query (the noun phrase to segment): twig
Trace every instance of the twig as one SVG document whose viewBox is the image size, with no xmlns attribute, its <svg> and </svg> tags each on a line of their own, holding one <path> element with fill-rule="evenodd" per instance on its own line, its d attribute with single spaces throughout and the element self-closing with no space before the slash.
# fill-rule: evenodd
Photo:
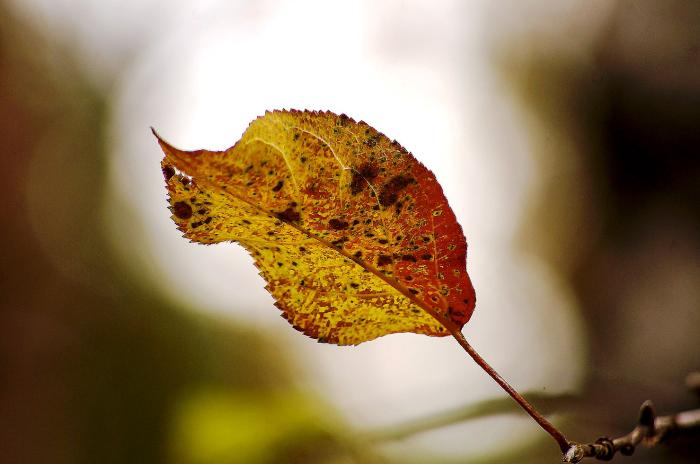
<svg viewBox="0 0 700 464">
<path fill-rule="evenodd" d="M 656 416 L 653 405 L 649 400 L 641 405 L 638 425 L 629 433 L 621 437 L 612 439 L 605 437 L 599 438 L 594 444 L 584 444 L 572 443 L 569 449 L 564 454 L 563 461 L 569 463 L 576 463 L 587 457 L 594 457 L 600 460 L 611 460 L 618 451 L 622 454 L 628 456 L 633 454 L 637 446 L 641 444 L 647 447 L 652 447 L 665 441 L 672 436 L 682 432 L 687 432 L 694 429 L 700 430 L 700 409 L 690 410 L 667 416 Z"/>
<path fill-rule="evenodd" d="M 452 334 L 459 344 L 488 375 L 525 410 L 552 438 L 556 441 L 560 448 L 562 453 L 566 453 L 571 448 L 571 442 L 550 422 L 534 407 L 521 395 L 502 378 L 474 349 L 459 330 L 454 330 Z"/>
<path fill-rule="evenodd" d="M 364 434 L 364 439 L 376 442 L 400 440 L 422 432 L 429 431 L 454 424 L 485 417 L 502 414 L 509 414 L 521 411 L 520 406 L 507 397 L 489 399 L 432 415 L 401 424 L 375 430 Z M 527 392 L 522 395 L 529 401 L 537 404 L 541 413 L 549 415 L 577 401 L 576 397 L 570 394 L 549 394 L 538 392 Z"/>
</svg>

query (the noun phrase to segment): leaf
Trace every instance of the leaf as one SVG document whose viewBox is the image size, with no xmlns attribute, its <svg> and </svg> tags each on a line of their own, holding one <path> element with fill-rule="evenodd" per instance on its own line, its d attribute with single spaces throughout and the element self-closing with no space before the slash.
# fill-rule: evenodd
<svg viewBox="0 0 700 464">
<path fill-rule="evenodd" d="M 411 332 L 440 337 L 460 330 L 472 314 L 476 296 L 466 270 L 466 239 L 433 174 L 401 146 L 363 122 L 329 112 L 272 111 L 253 121 L 235 146 L 225 151 L 181 151 L 157 137 L 166 157 L 162 161 L 173 220 L 190 241 L 207 244 L 236 241 L 249 250 L 284 318 L 301 332 L 322 342 L 344 345 L 364 342 L 390 333 Z"/>
</svg>

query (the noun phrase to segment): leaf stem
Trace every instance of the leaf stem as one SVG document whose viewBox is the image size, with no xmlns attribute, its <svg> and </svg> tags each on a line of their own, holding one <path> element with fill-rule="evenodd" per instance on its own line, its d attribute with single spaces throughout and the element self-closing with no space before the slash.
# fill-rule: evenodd
<svg viewBox="0 0 700 464">
<path fill-rule="evenodd" d="M 567 452 L 571 445 L 564 435 L 533 406 L 501 377 L 475 350 L 468 342 L 460 330 L 452 330 L 451 333 L 460 345 L 479 366 L 490 375 L 497 384 L 504 390 L 555 440 L 563 453 Z"/>
</svg>

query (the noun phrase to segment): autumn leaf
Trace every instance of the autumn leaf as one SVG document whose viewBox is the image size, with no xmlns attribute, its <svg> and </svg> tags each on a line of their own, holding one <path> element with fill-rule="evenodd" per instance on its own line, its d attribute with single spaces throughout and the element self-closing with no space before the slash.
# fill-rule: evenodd
<svg viewBox="0 0 700 464">
<path fill-rule="evenodd" d="M 162 164 L 173 219 L 186 238 L 201 244 L 236 241 L 249 250 L 284 318 L 301 332 L 322 342 L 344 345 L 364 342 L 390 333 L 410 332 L 436 336 L 455 334 L 469 319 L 475 306 L 475 294 L 466 269 L 466 239 L 434 175 L 401 146 L 363 122 L 329 112 L 272 111 L 253 121 L 235 146 L 225 151 L 181 151 L 157 136 L 165 155 Z"/>
</svg>

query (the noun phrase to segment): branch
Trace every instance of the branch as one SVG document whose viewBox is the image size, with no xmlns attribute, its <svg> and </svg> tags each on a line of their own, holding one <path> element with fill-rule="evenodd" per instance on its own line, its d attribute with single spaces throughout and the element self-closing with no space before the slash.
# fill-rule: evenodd
<svg viewBox="0 0 700 464">
<path fill-rule="evenodd" d="M 564 453 L 563 461 L 569 463 L 576 463 L 587 457 L 594 457 L 600 460 L 611 460 L 618 451 L 625 456 L 629 456 L 633 454 L 637 445 L 641 444 L 647 447 L 652 447 L 660 443 L 667 441 L 669 437 L 693 430 L 700 430 L 700 409 L 681 412 L 674 415 L 656 417 L 652 401 L 646 401 L 641 405 L 638 425 L 629 433 L 621 437 L 612 439 L 605 437 L 599 438 L 594 444 L 584 444 L 572 443 L 568 450 Z"/>
<path fill-rule="evenodd" d="M 455 409 L 428 416 L 398 425 L 372 431 L 366 434 L 365 439 L 378 442 L 404 439 L 412 435 L 450 425 L 480 418 L 496 415 L 520 412 L 519 406 L 508 397 L 484 400 Z M 538 404 L 539 410 L 544 414 L 552 414 L 578 401 L 572 394 L 547 394 L 539 392 L 530 392 L 522 394 L 527 400 Z"/>
</svg>

